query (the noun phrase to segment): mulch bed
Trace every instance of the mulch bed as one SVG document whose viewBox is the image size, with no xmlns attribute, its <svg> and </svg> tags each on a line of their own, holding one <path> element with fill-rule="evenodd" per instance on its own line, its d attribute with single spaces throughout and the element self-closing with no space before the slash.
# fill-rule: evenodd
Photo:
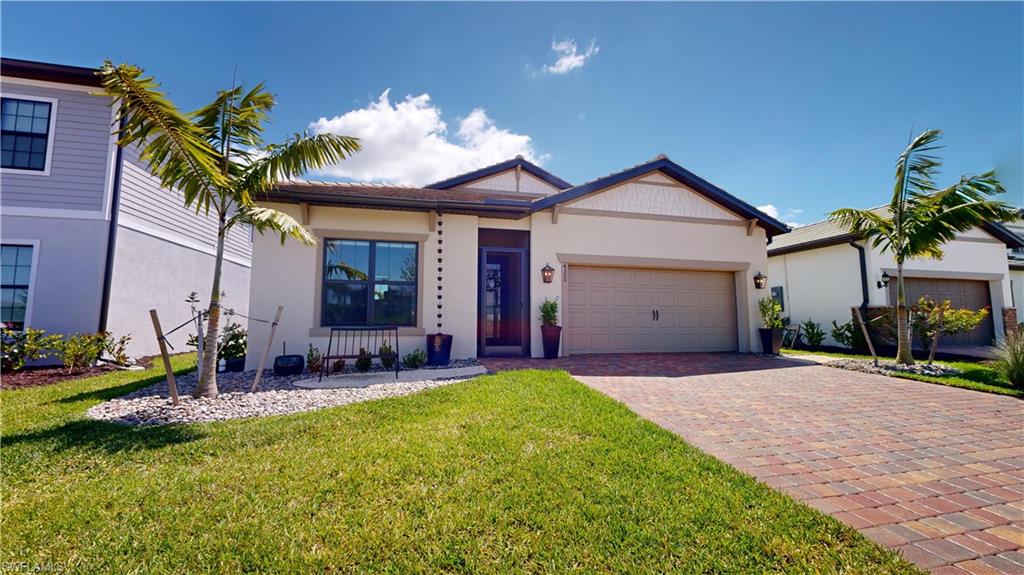
<svg viewBox="0 0 1024 575">
<path fill-rule="evenodd" d="M 26 368 L 18 372 L 4 373 L 0 377 L 0 389 L 14 389 L 46 385 L 103 374 L 113 370 L 113 368 L 102 366 L 104 367 L 91 367 L 79 372 L 70 375 L 64 367 Z"/>
</svg>

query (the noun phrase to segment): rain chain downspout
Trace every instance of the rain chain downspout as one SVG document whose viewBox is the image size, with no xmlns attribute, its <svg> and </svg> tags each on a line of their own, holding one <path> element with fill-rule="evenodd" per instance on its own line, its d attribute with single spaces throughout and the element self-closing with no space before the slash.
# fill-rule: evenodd
<svg viewBox="0 0 1024 575">
<path fill-rule="evenodd" d="M 444 260 L 443 233 L 443 213 L 438 209 L 436 223 L 437 237 L 437 320 L 436 324 L 438 329 L 437 334 L 427 335 L 427 362 L 431 365 L 447 365 L 450 361 L 452 342 L 452 335 L 443 333 L 443 312 L 444 308 L 443 281 Z"/>
</svg>

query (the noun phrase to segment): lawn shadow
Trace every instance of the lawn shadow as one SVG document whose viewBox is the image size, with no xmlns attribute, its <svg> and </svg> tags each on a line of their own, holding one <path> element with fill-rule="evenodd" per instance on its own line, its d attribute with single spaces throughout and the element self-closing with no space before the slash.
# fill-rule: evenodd
<svg viewBox="0 0 1024 575">
<path fill-rule="evenodd" d="M 140 449 L 156 449 L 198 440 L 206 436 L 192 426 L 175 425 L 138 427 L 108 422 L 83 419 L 66 423 L 55 427 L 4 437 L 3 442 L 5 447 L 24 445 L 34 448 L 61 451 L 84 449 L 103 451 L 110 454 Z"/>
<path fill-rule="evenodd" d="M 139 380 L 134 380 L 124 384 L 112 387 L 107 387 L 83 392 L 55 400 L 50 403 L 74 403 L 83 401 L 96 400 L 105 401 L 122 396 L 137 390 L 164 382 L 166 379 L 166 374 L 159 374 L 148 378 Z M 180 376 L 195 370 L 192 368 L 188 368 L 175 371 L 175 376 Z"/>
</svg>

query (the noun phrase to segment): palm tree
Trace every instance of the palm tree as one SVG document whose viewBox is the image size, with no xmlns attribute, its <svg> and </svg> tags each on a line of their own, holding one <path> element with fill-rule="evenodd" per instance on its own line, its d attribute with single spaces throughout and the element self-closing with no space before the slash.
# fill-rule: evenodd
<svg viewBox="0 0 1024 575">
<path fill-rule="evenodd" d="M 833 211 L 829 217 L 881 250 L 892 254 L 897 264 L 897 363 L 913 364 L 910 345 L 909 324 L 903 269 L 906 260 L 926 257 L 940 260 L 943 255 L 942 246 L 963 232 L 989 221 L 1001 222 L 1013 219 L 1016 210 L 1007 204 L 989 198 L 1005 191 L 993 170 L 980 175 L 962 176 L 958 182 L 941 190 L 933 181 L 942 161 L 931 153 L 939 149 L 940 130 L 928 130 L 916 137 L 897 159 L 893 195 L 886 209 L 863 210 L 848 208 Z"/>
<path fill-rule="evenodd" d="M 194 396 L 217 397 L 216 373 L 221 291 L 220 285 L 226 235 L 233 226 L 244 223 L 260 232 L 273 231 L 280 234 L 282 243 L 289 236 L 308 245 L 315 245 L 315 238 L 296 221 L 285 213 L 255 205 L 254 198 L 271 190 L 279 181 L 303 175 L 306 171 L 337 162 L 360 150 L 358 139 L 331 134 L 296 134 L 282 144 L 266 144 L 262 138 L 265 122 L 275 103 L 274 97 L 261 84 L 248 91 L 238 86 L 219 92 L 211 103 L 193 112 L 182 112 L 159 90 L 160 84 L 137 67 L 129 64 L 114 65 L 107 59 L 99 73 L 107 95 L 113 96 L 117 109 L 119 145 L 136 144 L 141 150 L 141 156 L 165 189 L 182 191 L 185 207 L 216 216 L 218 227 L 214 273 L 210 295 L 202 371 Z"/>
</svg>

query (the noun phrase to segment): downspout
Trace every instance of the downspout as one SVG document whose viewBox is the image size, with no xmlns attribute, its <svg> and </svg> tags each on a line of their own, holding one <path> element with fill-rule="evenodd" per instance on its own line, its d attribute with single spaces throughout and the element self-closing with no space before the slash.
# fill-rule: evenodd
<svg viewBox="0 0 1024 575">
<path fill-rule="evenodd" d="M 112 196 L 105 266 L 98 331 L 102 332 L 107 330 L 108 317 L 117 233 L 122 174 L 122 146 L 118 144 L 116 149 L 114 177 L 111 192 Z M 118 136 L 123 131 L 125 124 L 123 116 L 119 124 Z"/>
<path fill-rule="evenodd" d="M 863 311 L 869 306 L 869 291 L 866 264 L 866 255 L 864 247 L 851 240 L 849 245 L 858 250 L 860 271 L 862 298 L 862 302 L 860 307 Z"/>
</svg>

